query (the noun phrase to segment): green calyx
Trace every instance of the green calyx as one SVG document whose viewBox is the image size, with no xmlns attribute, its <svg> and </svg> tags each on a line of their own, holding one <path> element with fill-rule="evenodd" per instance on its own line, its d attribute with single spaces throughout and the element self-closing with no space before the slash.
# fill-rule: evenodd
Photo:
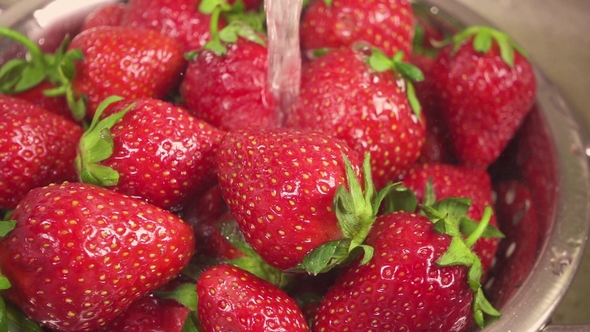
<svg viewBox="0 0 590 332">
<path fill-rule="evenodd" d="M 491 48 L 495 40 L 499 48 L 502 60 L 510 67 L 514 67 L 515 51 L 528 58 L 527 53 L 507 34 L 487 26 L 471 26 L 458 33 L 451 38 L 451 40 L 454 54 L 464 42 L 473 36 L 473 41 L 472 43 L 474 50 L 485 55 Z"/>
<path fill-rule="evenodd" d="M 260 21 L 260 15 L 248 14 L 244 12 L 244 5 L 241 1 L 237 1 L 234 5 L 229 5 L 226 0 L 203 0 L 198 7 L 201 13 L 211 15 L 210 26 L 211 40 L 204 45 L 202 49 L 207 49 L 219 56 L 226 54 L 227 50 L 226 43 L 235 43 L 239 37 L 241 37 L 264 46 L 265 42 L 260 36 L 259 30 L 263 30 L 264 21 Z M 219 24 L 219 20 L 222 14 L 228 19 L 229 24 L 221 30 L 218 29 Z M 189 52 L 186 57 L 190 60 L 198 54 L 198 52 Z"/>
<path fill-rule="evenodd" d="M 119 173 L 115 170 L 109 167 L 98 164 L 109 158 L 113 153 L 114 145 L 110 130 L 127 112 L 133 108 L 135 104 L 130 105 L 121 111 L 111 115 L 101 120 L 101 115 L 108 106 L 124 98 L 117 96 L 112 96 L 105 99 L 98 107 L 91 124 L 81 138 L 78 147 L 78 154 L 75 161 L 77 171 L 82 182 L 102 186 L 113 186 L 118 184 L 119 178 Z"/>
<path fill-rule="evenodd" d="M 482 286 L 480 281 L 483 274 L 483 268 L 480 258 L 470 249 L 480 237 L 492 237 L 503 238 L 503 234 L 489 223 L 493 212 L 491 207 L 486 206 L 482 218 L 478 223 L 470 219 L 466 215 L 472 200 L 463 198 L 449 197 L 429 205 L 421 204 L 421 212 L 433 221 L 435 231 L 450 236 L 451 242 L 446 252 L 435 262 L 440 266 L 468 266 L 468 283 L 474 294 L 473 309 L 475 321 L 481 327 L 500 317 L 501 313 L 492 306 L 483 293 Z"/>
<path fill-rule="evenodd" d="M 342 184 L 337 190 L 333 202 L 334 211 L 344 238 L 323 244 L 306 255 L 301 263 L 291 270 L 298 271 L 303 270 L 314 275 L 328 271 L 336 266 L 347 262 L 358 254 L 363 253 L 361 264 L 365 264 L 373 257 L 373 247 L 363 244 L 376 218 L 381 204 L 387 195 L 396 185 L 392 184 L 377 192 L 373 183 L 371 175 L 370 157 L 368 153 L 364 159 L 362 172 L 364 185 L 360 183 L 348 158 L 343 154 L 346 172 L 348 189 Z"/>
<path fill-rule="evenodd" d="M 380 49 L 373 47 L 372 52 L 368 59 L 369 66 L 376 72 L 383 72 L 391 70 L 399 75 L 405 82 L 407 99 L 413 111 L 421 122 L 421 106 L 416 95 L 414 86 L 412 82 L 419 82 L 424 80 L 424 76 L 422 72 L 418 67 L 403 61 L 404 53 L 401 51 L 397 53 L 391 58 L 384 54 Z"/>
<path fill-rule="evenodd" d="M 21 33 L 6 27 L 0 27 L 0 36 L 14 40 L 28 49 L 28 59 L 11 59 L 0 68 L 0 93 L 13 94 L 24 92 L 37 86 L 47 80 L 56 87 L 44 91 L 44 96 L 55 97 L 65 95 L 69 107 L 75 120 L 80 121 L 85 117 L 85 100 L 76 97 L 72 86 L 72 82 L 76 75 L 75 62 L 83 60 L 83 55 L 80 49 L 67 50 L 69 39 L 65 38 L 55 54 L 44 54 L 38 45 Z"/>
<path fill-rule="evenodd" d="M 246 241 L 243 235 L 239 229 L 236 221 L 232 219 L 222 222 L 219 226 L 222 236 L 239 251 L 244 255 L 230 260 L 227 262 L 249 272 L 265 280 L 278 287 L 283 288 L 287 286 L 292 279 L 292 274 L 285 273 L 282 271 L 268 264 Z"/>
</svg>

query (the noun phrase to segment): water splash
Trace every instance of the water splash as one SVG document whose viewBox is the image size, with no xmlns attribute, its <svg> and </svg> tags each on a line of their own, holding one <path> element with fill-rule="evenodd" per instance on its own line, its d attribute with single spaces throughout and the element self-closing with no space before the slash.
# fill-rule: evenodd
<svg viewBox="0 0 590 332">
<path fill-rule="evenodd" d="M 561 275 L 564 273 L 564 269 L 569 266 L 572 262 L 572 257 L 568 252 L 564 250 L 560 250 L 555 247 L 551 248 L 553 256 L 550 261 L 551 265 L 552 272 L 557 275 Z"/>
<path fill-rule="evenodd" d="M 267 22 L 268 44 L 268 58 L 269 64 L 268 75 L 270 88 L 278 102 L 279 106 L 283 112 L 295 101 L 299 94 L 301 70 L 301 60 L 299 30 L 299 24 L 303 0 L 265 0 L 265 5 Z"/>
</svg>

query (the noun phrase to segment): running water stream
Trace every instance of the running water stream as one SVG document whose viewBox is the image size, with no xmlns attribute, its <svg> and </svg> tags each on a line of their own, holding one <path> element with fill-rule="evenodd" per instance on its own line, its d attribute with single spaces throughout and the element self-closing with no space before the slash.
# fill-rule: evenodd
<svg viewBox="0 0 590 332">
<path fill-rule="evenodd" d="M 279 106 L 283 112 L 295 101 L 299 94 L 301 70 L 301 61 L 299 31 L 299 24 L 302 6 L 302 0 L 265 0 L 268 38 L 268 52 L 269 66 L 268 77 L 271 90 L 278 102 Z"/>
</svg>

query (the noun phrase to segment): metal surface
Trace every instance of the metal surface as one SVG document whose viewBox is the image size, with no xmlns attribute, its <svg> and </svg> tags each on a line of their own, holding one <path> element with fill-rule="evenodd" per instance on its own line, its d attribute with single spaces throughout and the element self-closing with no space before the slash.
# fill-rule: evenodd
<svg viewBox="0 0 590 332">
<path fill-rule="evenodd" d="M 556 153 L 559 184 L 555 214 L 555 221 L 550 232 L 546 234 L 545 241 L 532 272 L 529 277 L 502 309 L 504 314 L 502 319 L 490 326 L 486 331 L 515 331 L 588 331 L 586 327 L 546 325 L 572 281 L 583 254 L 587 239 L 590 216 L 590 182 L 587 161 L 579 127 L 567 103 L 555 87 L 541 72 L 537 70 L 538 84 L 538 94 L 537 103 L 541 108 L 552 138 Z M 22 0 L 0 14 L 0 25 L 15 26 L 33 34 L 38 33 L 44 25 L 34 20 L 31 15 L 43 4 L 53 2 L 49 0 Z M 457 2 L 446 0 L 420 1 L 432 5 L 429 12 L 443 20 L 455 21 L 466 25 L 483 24 L 489 25 L 489 22 Z M 555 273 L 556 263 L 559 268 L 559 273 Z M 69 22 L 73 27 L 76 23 Z"/>
</svg>

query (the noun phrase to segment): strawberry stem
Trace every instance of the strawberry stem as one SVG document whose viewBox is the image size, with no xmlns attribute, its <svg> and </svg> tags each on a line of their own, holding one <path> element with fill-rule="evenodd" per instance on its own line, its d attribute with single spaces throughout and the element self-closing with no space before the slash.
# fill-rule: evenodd
<svg viewBox="0 0 590 332">
<path fill-rule="evenodd" d="M 482 218 L 478 224 L 478 226 L 468 237 L 465 241 L 465 243 L 470 249 L 474 245 L 477 240 L 481 237 L 488 226 L 492 216 L 493 212 L 492 208 L 490 206 L 486 206 L 484 210 Z"/>
</svg>

